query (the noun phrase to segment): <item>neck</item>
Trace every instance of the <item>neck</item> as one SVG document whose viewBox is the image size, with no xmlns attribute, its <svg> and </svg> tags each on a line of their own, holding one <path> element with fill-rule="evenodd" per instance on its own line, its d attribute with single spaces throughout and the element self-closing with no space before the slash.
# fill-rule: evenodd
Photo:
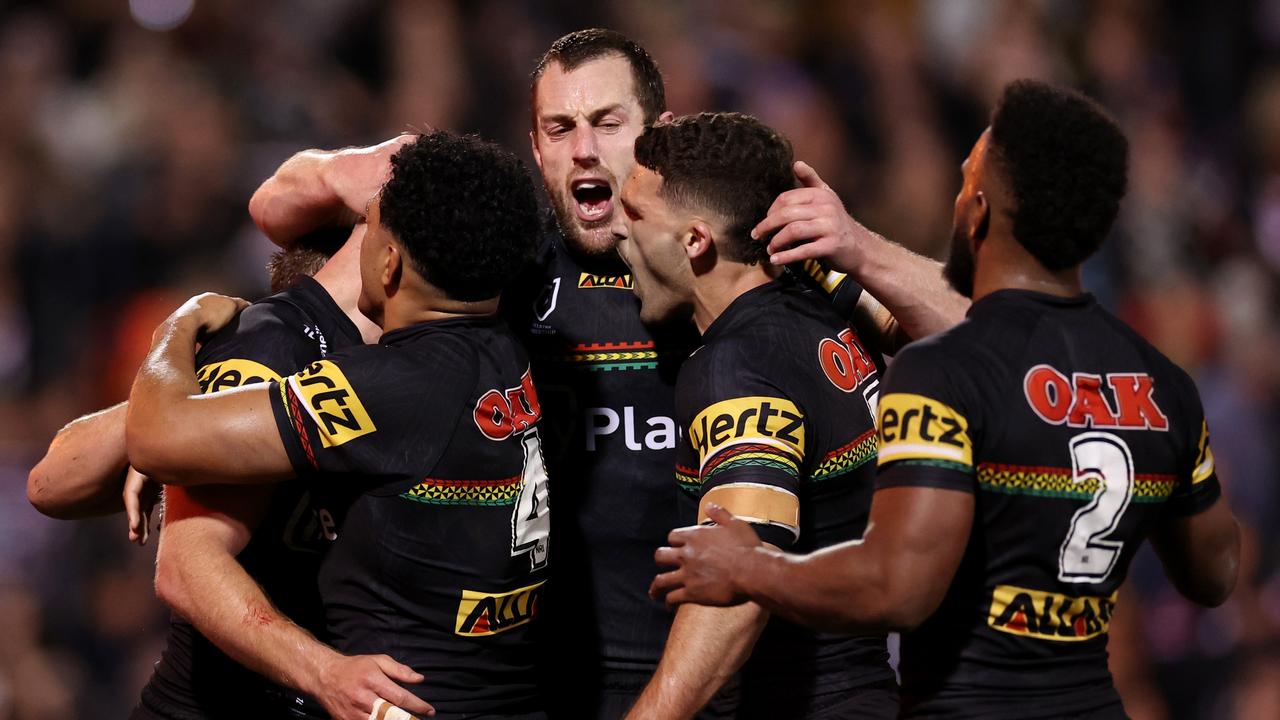
<svg viewBox="0 0 1280 720">
<path fill-rule="evenodd" d="M 1080 264 L 1058 271 L 1051 271 L 1042 265 L 1011 236 L 989 236 L 978 251 L 974 284 L 973 301 L 1000 290 L 1013 289 L 1028 290 L 1063 297 L 1077 296 L 1084 292 Z"/>
<path fill-rule="evenodd" d="M 364 343 L 375 343 L 383 331 L 376 324 L 361 313 L 358 308 L 361 286 L 359 267 L 360 243 L 353 233 L 353 238 L 343 245 L 315 275 L 314 279 L 325 289 L 339 307 L 358 329 Z"/>
<path fill-rule="evenodd" d="M 476 317 L 498 313 L 499 297 L 478 301 L 459 301 L 445 297 L 435 288 L 424 285 L 407 285 L 403 282 L 397 292 L 388 299 L 384 306 L 381 325 L 384 333 L 421 323 L 459 317 Z"/>
<path fill-rule="evenodd" d="M 778 276 L 781 269 L 767 263 L 750 265 L 721 261 L 711 270 L 697 277 L 694 283 L 693 317 L 699 333 L 703 334 L 731 303 L 744 293 L 769 282 Z"/>
</svg>

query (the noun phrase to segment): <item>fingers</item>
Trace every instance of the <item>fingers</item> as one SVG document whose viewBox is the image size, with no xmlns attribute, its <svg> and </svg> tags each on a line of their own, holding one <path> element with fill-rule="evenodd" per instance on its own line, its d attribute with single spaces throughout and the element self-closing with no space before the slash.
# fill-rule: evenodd
<svg viewBox="0 0 1280 720">
<path fill-rule="evenodd" d="M 777 233 L 768 246 L 769 252 L 776 254 L 795 245 L 819 239 L 825 236 L 830 229 L 825 220 L 810 220 L 790 223 Z"/>
<path fill-rule="evenodd" d="M 661 566 L 676 566 L 680 565 L 680 559 L 679 552 L 676 548 L 670 547 L 661 547 L 655 551 L 654 558 L 656 563 Z"/>
<path fill-rule="evenodd" d="M 692 601 L 687 590 L 683 586 L 666 594 L 665 601 L 668 608 L 675 609 L 680 605 Z"/>
<path fill-rule="evenodd" d="M 377 696 L 371 704 L 371 712 L 367 715 L 368 720 L 415 720 L 416 716 L 411 714 L 397 703 Z M 428 705 L 426 710 L 415 710 L 419 715 L 430 716 L 434 715 L 434 709 Z"/>
<path fill-rule="evenodd" d="M 806 187 L 830 190 L 830 187 L 823 181 L 814 168 L 803 161 L 796 161 L 793 166 L 794 173 L 799 181 Z"/>
<path fill-rule="evenodd" d="M 683 575 L 681 570 L 674 570 L 656 575 L 652 582 L 649 591 L 650 597 L 655 600 L 662 599 L 670 593 L 683 586 Z"/>
<path fill-rule="evenodd" d="M 708 502 L 706 508 L 707 516 L 718 525 L 726 525 L 736 520 L 736 516 L 718 504 Z"/>
<path fill-rule="evenodd" d="M 396 685 L 385 678 L 381 678 L 373 683 L 373 688 L 378 695 L 378 699 L 382 700 L 392 706 L 384 713 L 378 715 L 379 707 L 376 699 L 374 703 L 374 713 L 370 716 L 386 720 L 409 717 L 409 713 L 421 716 L 431 716 L 435 714 L 434 708 L 428 703 Z M 398 709 L 403 715 L 396 712 Z"/>
<path fill-rule="evenodd" d="M 129 541 L 141 545 L 145 545 L 148 520 L 142 512 L 138 495 L 139 488 L 135 487 L 126 481 L 122 496 L 127 518 Z"/>
<path fill-rule="evenodd" d="M 373 656 L 374 661 L 386 676 L 396 681 L 415 684 L 424 681 L 424 676 L 403 664 L 386 655 Z"/>
<path fill-rule="evenodd" d="M 785 225 L 792 218 L 783 218 L 782 213 L 792 208 L 804 208 L 808 207 L 815 216 L 821 211 L 823 206 L 834 202 L 834 193 L 825 190 L 810 188 L 801 188 L 787 191 L 778 196 L 770 207 L 765 218 L 752 230 L 751 235 L 754 240 Z"/>
</svg>

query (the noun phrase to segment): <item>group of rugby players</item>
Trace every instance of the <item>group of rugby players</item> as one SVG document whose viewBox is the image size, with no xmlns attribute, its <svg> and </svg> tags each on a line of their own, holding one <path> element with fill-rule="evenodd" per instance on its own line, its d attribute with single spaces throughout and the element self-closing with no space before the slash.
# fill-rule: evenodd
<svg viewBox="0 0 1280 720">
<path fill-rule="evenodd" d="M 511 153 L 478 139 L 434 131 L 365 148 L 301 152 L 279 168 L 250 201 L 252 219 L 285 251 L 272 283 L 283 291 L 251 305 L 215 294 L 194 297 L 157 329 L 128 401 L 63 428 L 29 478 L 29 497 L 45 514 L 71 518 L 127 509 L 132 533 L 145 541 L 148 487 L 165 483 L 156 592 L 174 611 L 167 647 L 132 717 L 173 719 L 237 717 L 665 718 L 1124 717 L 1107 669 L 1106 637 L 1117 589 L 1140 542 L 1150 536 L 1172 580 L 1192 601 L 1221 604 L 1234 587 L 1239 544 L 1235 521 L 1221 496 L 1199 400 L 1190 378 L 1084 293 L 1079 266 L 1106 238 L 1126 187 L 1127 141 L 1107 113 L 1079 93 L 1025 80 L 1009 85 L 965 163 L 946 268 L 865 231 L 783 136 L 751 117 L 725 112 L 672 118 L 656 64 L 637 44 L 609 30 L 583 30 L 556 40 L 532 73 L 532 150 L 556 217 L 543 220 L 524 167 Z M 888 632 L 903 633 L 898 677 L 889 665 Z"/>
</svg>

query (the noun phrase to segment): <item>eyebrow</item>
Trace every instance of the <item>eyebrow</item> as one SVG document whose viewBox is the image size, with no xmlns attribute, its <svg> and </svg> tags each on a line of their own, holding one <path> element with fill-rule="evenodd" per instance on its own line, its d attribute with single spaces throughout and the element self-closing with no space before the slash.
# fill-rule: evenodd
<svg viewBox="0 0 1280 720">
<path fill-rule="evenodd" d="M 619 103 L 615 103 L 594 111 L 589 115 L 588 120 L 593 124 L 610 113 L 621 112 L 625 111 L 625 106 Z M 562 113 L 555 113 L 542 116 L 541 123 L 561 123 L 572 124 L 574 117 L 573 115 Z"/>
</svg>

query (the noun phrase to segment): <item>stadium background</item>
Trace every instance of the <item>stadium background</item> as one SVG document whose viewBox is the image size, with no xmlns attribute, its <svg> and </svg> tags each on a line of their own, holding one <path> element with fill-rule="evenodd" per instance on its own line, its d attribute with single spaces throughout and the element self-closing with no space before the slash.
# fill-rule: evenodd
<svg viewBox="0 0 1280 720">
<path fill-rule="evenodd" d="M 269 246 L 248 221 L 245 206 L 254 186 L 295 149 L 366 143 L 424 125 L 479 132 L 527 153 L 528 71 L 553 38 L 580 27 L 605 24 L 646 44 L 667 74 L 669 107 L 678 113 L 707 109 L 746 110 L 785 131 L 864 223 L 924 254 L 943 253 L 962 159 L 1004 81 L 1025 75 L 1083 86 L 1115 112 L 1133 143 L 1130 188 L 1114 240 L 1088 268 L 1090 289 L 1196 377 L 1204 400 L 1222 476 L 1237 513 L 1249 526 L 1244 574 L 1234 599 L 1218 611 L 1196 610 L 1177 599 L 1150 552 L 1143 553 L 1123 594 L 1112 645 L 1118 681 L 1135 718 L 1280 718 L 1280 399 L 1280 312 L 1280 2 L 991 2 L 972 0 L 897 2 L 594 2 L 290 0 L 116 0 L 55 0 L 0 8 L 0 588 L 0 718 L 123 718 L 161 648 L 166 614 L 151 592 L 153 549 L 128 545 L 122 518 L 65 524 L 40 518 L 24 499 L 24 477 L 58 427 L 76 415 L 123 399 L 155 323 L 195 290 L 216 289 L 260 298 Z"/>
</svg>

